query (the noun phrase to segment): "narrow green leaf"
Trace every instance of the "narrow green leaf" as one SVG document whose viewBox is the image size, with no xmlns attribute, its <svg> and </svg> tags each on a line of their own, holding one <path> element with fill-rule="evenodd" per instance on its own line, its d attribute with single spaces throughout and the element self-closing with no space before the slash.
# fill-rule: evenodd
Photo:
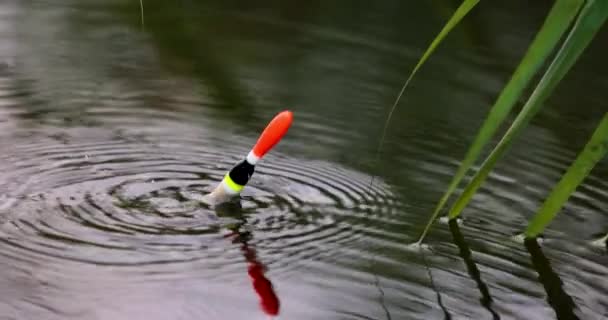
<svg viewBox="0 0 608 320">
<path fill-rule="evenodd" d="M 389 124 L 395 110 L 405 90 L 419 69 L 425 62 L 452 29 L 461 21 L 463 17 L 467 15 L 470 10 L 474 8 L 480 0 L 464 0 L 463 2 L 455 12 L 440 32 L 434 39 L 409 75 L 396 98 L 388 114 L 383 130 L 376 154 L 376 158 L 378 156 L 384 142 Z"/>
<path fill-rule="evenodd" d="M 608 150 L 608 113 L 606 113 L 586 146 L 566 172 L 529 224 L 524 234 L 526 238 L 532 238 L 537 237 L 554 218 L 571 195 L 589 173 L 599 160 L 605 156 Z"/>
<path fill-rule="evenodd" d="M 543 64 L 548 56 L 555 48 L 559 41 L 570 25 L 578 12 L 584 0 L 557 0 L 546 19 L 516 70 L 507 84 L 500 94 L 467 152 L 465 157 L 449 185 L 447 190 L 438 203 L 431 218 L 421 236 L 419 242 L 423 240 L 431 226 L 450 197 L 479 156 L 483 148 L 489 141 L 511 110 L 532 78 Z"/>
<path fill-rule="evenodd" d="M 508 148 L 513 139 L 526 127 L 529 122 L 538 111 L 560 81 L 570 69 L 593 38 L 608 16 L 608 0 L 588 0 L 585 4 L 566 40 L 532 94 L 510 127 L 497 145 L 486 159 L 479 170 L 452 207 L 449 213 L 450 219 L 456 218 L 461 212 L 487 177 L 497 161 L 501 158 Z"/>
<path fill-rule="evenodd" d="M 443 28 L 440 32 L 435 38 L 427 49 L 411 73 L 406 83 L 407 84 L 418 70 L 425 62 L 452 29 L 477 5 L 480 0 L 465 0 L 454 13 L 450 19 Z"/>
<path fill-rule="evenodd" d="M 144 7 L 143 0 L 140 0 L 140 8 L 141 22 L 142 30 L 145 30 L 144 12 Z"/>
</svg>

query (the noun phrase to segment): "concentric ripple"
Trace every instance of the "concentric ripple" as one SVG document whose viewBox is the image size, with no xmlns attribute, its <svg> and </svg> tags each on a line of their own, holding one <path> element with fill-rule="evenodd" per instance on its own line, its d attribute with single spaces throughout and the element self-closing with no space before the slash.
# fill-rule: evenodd
<svg viewBox="0 0 608 320">
<path fill-rule="evenodd" d="M 66 130 L 13 145 L 0 188 L 9 196 L 2 202 L 3 222 L 1 226 L 3 249 L 31 254 L 105 265 L 133 265 L 176 264 L 204 260 L 204 265 L 227 265 L 243 259 L 233 250 L 226 250 L 226 242 L 217 240 L 236 229 L 245 229 L 254 233 L 254 242 L 259 249 L 280 253 L 268 259 L 270 264 L 275 260 L 286 266 L 289 260 L 316 254 L 330 256 L 335 248 L 343 245 L 356 246 L 362 235 L 355 231 L 364 228 L 371 215 L 385 216 L 388 222 L 397 202 L 385 185 L 377 182 L 370 188 L 368 176 L 329 163 L 300 161 L 281 156 L 270 156 L 258 167 L 254 177 L 244 192 L 239 206 L 214 210 L 203 204 L 199 199 L 214 187 L 229 168 L 247 152 L 247 147 L 236 146 L 219 150 L 208 148 L 186 134 L 179 140 L 157 136 L 141 140 L 122 132 L 83 128 Z M 323 246 L 323 251 L 311 250 Z"/>
</svg>

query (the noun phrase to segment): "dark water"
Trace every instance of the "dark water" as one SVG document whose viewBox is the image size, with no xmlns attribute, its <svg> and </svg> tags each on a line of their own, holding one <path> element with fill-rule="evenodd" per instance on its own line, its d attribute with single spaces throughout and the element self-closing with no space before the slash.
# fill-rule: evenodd
<svg viewBox="0 0 608 320">
<path fill-rule="evenodd" d="M 439 223 L 427 239 L 428 250 L 418 252 L 408 247 L 418 236 L 498 91 L 508 78 L 552 2 L 484 2 L 450 37 L 417 76 L 395 115 L 376 171 L 371 165 L 386 112 L 416 60 L 458 1 L 292 1 L 144 1 L 145 21 L 141 25 L 139 1 L 79 1 L 4 0 L 0 8 L 0 319 L 261 319 L 280 303 L 279 319 L 608 319 L 608 257 L 605 250 L 588 244 L 608 231 L 608 161 L 601 162 L 547 231 L 543 244 L 513 242 L 590 134 L 608 105 L 607 29 L 602 32 L 466 210 L 463 225 Z M 246 154 L 269 118 L 286 107 L 294 111 L 296 121 L 284 141 L 260 164 L 239 205 L 212 210 L 199 203 L 200 196 L 212 189 L 232 165 Z M 372 189 L 368 188 L 373 171 L 380 173 Z"/>
</svg>

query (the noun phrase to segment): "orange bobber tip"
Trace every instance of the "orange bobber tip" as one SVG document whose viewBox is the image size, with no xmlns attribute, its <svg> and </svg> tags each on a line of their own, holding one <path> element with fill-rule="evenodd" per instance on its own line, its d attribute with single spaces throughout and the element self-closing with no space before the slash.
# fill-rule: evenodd
<svg viewBox="0 0 608 320">
<path fill-rule="evenodd" d="M 256 157 L 260 158 L 264 156 L 270 149 L 276 145 L 287 132 L 293 120 L 293 113 L 287 110 L 281 112 L 274 117 L 266 127 L 260 136 L 257 142 L 252 150 Z"/>
</svg>

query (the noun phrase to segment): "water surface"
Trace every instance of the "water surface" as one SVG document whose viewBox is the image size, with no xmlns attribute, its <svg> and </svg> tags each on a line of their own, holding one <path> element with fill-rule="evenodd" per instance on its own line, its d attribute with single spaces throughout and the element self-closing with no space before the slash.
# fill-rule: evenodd
<svg viewBox="0 0 608 320">
<path fill-rule="evenodd" d="M 439 223 L 430 234 L 426 251 L 414 251 L 407 245 L 415 241 L 488 110 L 541 23 L 551 3 L 482 3 L 420 72 L 396 112 L 377 166 L 372 165 L 386 112 L 416 59 L 457 3 L 452 1 L 359 3 L 344 1 L 249 2 L 243 1 L 144 1 L 144 22 L 142 26 L 138 1 L 8 1 L 0 3 L 0 199 L 0 319 L 265 319 L 278 308 L 280 319 L 605 319 L 608 315 L 608 258 L 605 251 L 588 243 L 608 231 L 608 162 L 601 161 L 545 234 L 543 245 L 513 241 L 588 138 L 608 105 L 603 94 L 608 87 L 606 29 L 602 32 L 464 212 L 464 223 Z M 200 197 L 214 187 L 230 167 L 246 155 L 267 121 L 286 107 L 294 111 L 295 121 L 285 140 L 260 164 L 239 203 L 212 209 L 200 203 Z"/>
</svg>

